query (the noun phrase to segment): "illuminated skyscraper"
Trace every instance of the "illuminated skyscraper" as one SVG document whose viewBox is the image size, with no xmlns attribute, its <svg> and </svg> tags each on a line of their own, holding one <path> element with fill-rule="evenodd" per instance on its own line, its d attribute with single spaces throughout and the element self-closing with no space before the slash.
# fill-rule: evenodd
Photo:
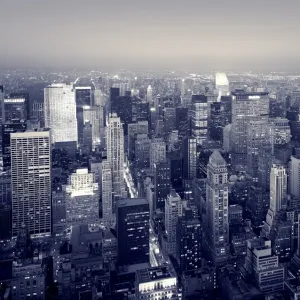
<svg viewBox="0 0 300 300">
<path fill-rule="evenodd" d="M 197 144 L 202 145 L 203 142 L 208 139 L 208 106 L 207 97 L 204 95 L 193 95 L 192 98 L 191 122 L 191 129 L 193 138 L 197 139 Z"/>
<path fill-rule="evenodd" d="M 125 195 L 124 172 L 124 133 L 122 124 L 120 118 L 114 113 L 109 115 L 109 117 L 106 132 L 107 154 L 107 160 L 110 164 L 112 172 L 112 187 L 114 195 L 123 196 Z"/>
<path fill-rule="evenodd" d="M 72 84 L 53 84 L 44 88 L 44 103 L 45 123 L 45 127 L 51 129 L 51 144 L 64 143 L 75 143 L 77 146 L 78 137 L 76 111 L 75 93 Z"/>
<path fill-rule="evenodd" d="M 227 260 L 229 251 L 229 234 L 228 211 L 228 175 L 226 162 L 219 152 L 215 150 L 209 159 L 207 167 L 206 203 L 206 211 L 207 217 L 206 221 L 205 236 L 207 251 L 208 255 L 215 265 L 223 264 Z"/>
<path fill-rule="evenodd" d="M 269 108 L 269 98 L 267 92 L 260 92 L 248 93 L 242 90 L 237 90 L 232 93 L 232 123 L 231 132 L 233 152 L 232 154 L 233 164 L 236 170 L 245 171 L 247 162 L 247 139 L 248 125 L 252 121 L 261 121 L 268 120 Z"/>
<path fill-rule="evenodd" d="M 229 94 L 229 82 L 225 73 L 216 73 L 215 80 L 216 90 L 217 88 L 218 94 L 218 99 L 217 97 L 218 102 L 219 102 L 222 96 L 228 96 Z"/>
<path fill-rule="evenodd" d="M 3 124 L 11 121 L 14 119 L 27 120 L 28 116 L 28 112 L 27 111 L 28 105 L 25 98 L 7 98 L 3 100 L 3 114 L 2 118 L 3 120 Z"/>
<path fill-rule="evenodd" d="M 153 101 L 152 88 L 150 84 L 147 89 L 147 96 L 146 94 L 147 101 L 152 107 L 153 105 Z"/>
<path fill-rule="evenodd" d="M 11 149 L 11 167 L 12 171 L 11 175 L 12 185 L 12 232 L 13 236 L 17 236 L 20 229 L 25 225 L 31 235 L 41 235 L 50 234 L 51 230 L 51 154 L 50 131 L 40 131 L 11 133 L 10 137 L 11 139 L 10 145 Z"/>
</svg>

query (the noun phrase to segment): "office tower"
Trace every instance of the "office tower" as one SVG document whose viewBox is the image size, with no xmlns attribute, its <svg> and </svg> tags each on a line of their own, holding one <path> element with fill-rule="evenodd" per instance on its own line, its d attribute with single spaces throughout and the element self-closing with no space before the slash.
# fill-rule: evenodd
<svg viewBox="0 0 300 300">
<path fill-rule="evenodd" d="M 176 232 L 177 224 L 178 220 L 182 215 L 183 206 L 181 198 L 176 192 L 176 191 L 172 189 L 167 197 L 167 199 L 165 203 L 165 232 L 166 234 L 164 242 L 164 252 L 169 255 L 174 255 L 172 256 L 176 257 L 176 251 L 177 239 Z"/>
<path fill-rule="evenodd" d="M 147 88 L 147 92 L 146 97 L 147 101 L 150 105 L 152 108 L 153 104 L 153 93 L 151 85 L 150 84 Z"/>
<path fill-rule="evenodd" d="M 270 233 L 271 228 L 273 224 L 273 221 L 278 211 L 279 211 L 285 206 L 287 198 L 287 177 L 286 170 L 283 166 L 274 164 L 271 169 L 270 176 L 270 205 L 262 231 L 263 231 L 263 235 L 268 237 Z"/>
<path fill-rule="evenodd" d="M 3 163 L 3 170 L 8 172 L 11 168 L 11 158 L 10 139 L 10 134 L 16 132 L 22 132 L 26 131 L 27 125 L 25 121 L 23 120 L 15 119 L 10 120 L 12 121 L 8 121 L 2 125 L 2 143 Z"/>
<path fill-rule="evenodd" d="M 273 139 L 274 145 L 284 145 L 290 142 L 291 140 L 291 129 L 289 124 L 289 120 L 286 118 L 273 118 L 269 120 L 272 125 L 273 133 Z"/>
<path fill-rule="evenodd" d="M 101 212 L 100 214 L 102 217 L 104 225 L 109 227 L 113 225 L 114 224 L 115 216 L 114 211 L 115 213 L 115 209 L 113 201 L 112 192 L 112 176 L 111 167 L 110 163 L 106 160 L 103 160 L 102 165 L 102 176 L 101 183 L 102 181 L 101 188 L 102 186 L 101 201 L 102 207 L 100 208 Z"/>
<path fill-rule="evenodd" d="M 206 203 L 206 220 L 207 226 L 205 234 L 205 237 L 208 249 L 208 255 L 216 266 L 225 262 L 228 258 L 229 233 L 228 214 L 228 175 L 226 162 L 219 152 L 215 150 L 210 157 L 207 167 Z"/>
<path fill-rule="evenodd" d="M 66 228 L 66 199 L 65 194 L 61 188 L 59 188 L 52 191 L 52 226 L 53 234 L 62 234 Z"/>
<path fill-rule="evenodd" d="M 181 82 L 181 92 L 180 94 L 181 104 L 184 108 L 185 106 L 184 100 L 185 92 L 185 79 L 182 79 Z"/>
<path fill-rule="evenodd" d="M 83 136 L 84 136 L 83 132 L 84 122 L 84 108 L 87 107 L 92 106 L 92 91 L 90 86 L 76 86 L 75 89 L 76 110 L 77 127 L 78 137 L 78 141 L 79 145 L 81 145 L 83 141 Z"/>
<path fill-rule="evenodd" d="M 230 96 L 221 96 L 221 100 L 220 98 L 221 104 L 221 116 L 222 122 L 224 127 L 232 122 L 232 97 Z"/>
<path fill-rule="evenodd" d="M 295 111 L 299 112 L 300 104 L 300 91 L 292 91 L 290 97 L 290 106 L 289 110 L 291 111 Z"/>
<path fill-rule="evenodd" d="M 197 269 L 201 267 L 202 249 L 201 250 L 202 242 L 202 230 L 201 225 L 199 220 L 193 216 L 193 212 L 191 208 L 185 208 L 183 211 L 183 216 L 179 218 L 177 226 L 177 256 L 181 273 L 182 272 L 188 270 L 192 270 Z"/>
<path fill-rule="evenodd" d="M 110 164 L 112 172 L 112 187 L 114 195 L 125 196 L 124 171 L 124 133 L 121 121 L 119 117 L 115 114 L 110 114 L 109 117 L 106 132 L 107 154 L 107 160 Z"/>
<path fill-rule="evenodd" d="M 124 135 L 127 136 L 128 132 L 128 124 L 133 122 L 132 121 L 132 98 L 129 96 L 119 96 L 119 97 L 111 99 L 111 113 L 113 113 L 117 114 L 121 121 L 123 125 L 124 131 Z"/>
<path fill-rule="evenodd" d="M 39 120 L 42 128 L 45 126 L 45 122 L 44 107 L 44 103 L 34 102 L 32 103 L 31 114 L 31 118 Z"/>
<path fill-rule="evenodd" d="M 91 225 L 99 223 L 99 190 L 98 183 L 95 182 L 95 177 L 94 173 L 89 173 L 87 169 L 77 169 L 76 172 L 71 174 L 68 179 L 68 183 L 66 186 L 62 186 L 65 194 L 66 202 L 66 221 L 68 227 L 79 224 L 86 224 Z"/>
<path fill-rule="evenodd" d="M 233 141 L 232 132 L 232 124 L 227 124 L 223 129 L 223 148 L 225 152 L 230 152 L 232 148 L 232 139 Z"/>
<path fill-rule="evenodd" d="M 0 176 L 0 226 L 1 230 L 0 233 L 0 241 L 9 240 L 12 236 L 12 205 L 11 200 L 12 202 L 11 181 L 11 177 L 7 175 L 4 175 Z"/>
<path fill-rule="evenodd" d="M 13 236 L 17 236 L 21 227 L 25 225 L 31 235 L 39 235 L 50 234 L 51 230 L 51 153 L 50 134 L 49 130 L 41 131 L 11 133 L 10 137 L 11 157 L 12 202 L 12 232 Z"/>
<path fill-rule="evenodd" d="M 105 106 L 105 99 L 102 91 L 98 89 L 95 89 L 94 92 L 94 106 L 103 107 Z"/>
<path fill-rule="evenodd" d="M 177 191 L 182 190 L 183 186 L 183 169 L 182 156 L 180 151 L 178 149 L 177 151 L 173 151 L 169 153 L 168 162 L 169 160 L 170 168 L 170 176 L 172 187 Z"/>
<path fill-rule="evenodd" d="M 77 147 L 78 135 L 77 125 L 76 110 L 75 93 L 72 84 L 53 84 L 44 88 L 44 103 L 45 123 L 45 127 L 51 129 L 50 133 L 51 135 L 51 143 L 58 147 L 62 144 L 62 148 L 67 147 L 70 145 L 70 147 Z"/>
<path fill-rule="evenodd" d="M 179 295 L 177 277 L 176 272 L 169 266 L 160 266 L 139 270 L 137 270 L 135 278 L 136 278 L 136 299 L 155 299 L 159 300 L 166 299 L 167 296 L 169 299 L 180 300 Z"/>
<path fill-rule="evenodd" d="M 233 151 L 232 156 L 233 164 L 236 170 L 241 171 L 245 171 L 247 162 L 247 140 L 248 124 L 252 121 L 261 121 L 268 120 L 269 108 L 269 98 L 267 92 L 256 92 L 248 93 L 242 90 L 237 90 L 232 93 L 232 145 Z"/>
<path fill-rule="evenodd" d="M 140 169 L 149 168 L 150 166 L 150 147 L 151 141 L 148 136 L 147 134 L 136 134 L 135 143 L 135 153 L 134 158 L 135 156 L 134 163 L 136 168 Z"/>
<path fill-rule="evenodd" d="M 154 170 L 154 164 L 167 162 L 166 161 L 166 145 L 163 139 L 161 138 L 156 138 L 152 139 L 150 147 L 150 169 L 153 170 Z"/>
<path fill-rule="evenodd" d="M 197 173 L 197 142 L 195 138 L 190 138 L 188 137 L 184 139 L 183 144 L 183 178 L 186 179 L 192 179 L 196 177 Z"/>
<path fill-rule="evenodd" d="M 110 102 L 112 103 L 116 101 L 116 100 L 120 95 L 120 89 L 116 87 L 111 87 L 110 90 Z"/>
<path fill-rule="evenodd" d="M 208 136 L 208 103 L 207 96 L 203 95 L 193 95 L 192 98 L 191 119 L 191 129 L 192 137 L 197 139 L 197 144 L 202 145 L 203 142 L 207 140 Z"/>
<path fill-rule="evenodd" d="M 150 106 L 148 102 L 140 101 L 136 103 L 136 120 L 134 121 L 147 121 L 149 124 L 150 118 Z"/>
<path fill-rule="evenodd" d="M 190 133 L 190 123 L 188 115 L 188 109 L 184 107 L 176 107 L 176 130 L 178 130 L 178 138 L 179 142 L 182 142 L 184 138 L 188 137 Z"/>
<path fill-rule="evenodd" d="M 170 193 L 171 185 L 171 181 L 170 164 L 168 163 L 155 163 L 154 166 L 154 185 L 155 189 L 154 200 L 154 205 L 153 209 L 155 210 L 159 209 L 163 211 L 165 210 L 165 202 L 169 193 Z"/>
<path fill-rule="evenodd" d="M 295 156 L 291 156 L 290 169 L 290 175 L 289 179 L 290 185 L 290 194 L 295 197 L 298 198 L 300 198 L 300 158 L 299 158 Z"/>
<path fill-rule="evenodd" d="M 118 262 L 124 265 L 140 263 L 149 262 L 149 204 L 146 199 L 125 199 L 117 201 L 116 215 L 117 247 Z"/>
<path fill-rule="evenodd" d="M 139 121 L 135 123 L 128 124 L 128 146 L 127 150 L 128 155 L 128 159 L 132 161 L 133 159 L 134 161 L 135 150 L 134 146 L 135 146 L 136 135 L 139 134 L 148 134 L 148 122 L 146 121 Z"/>
<path fill-rule="evenodd" d="M 211 105 L 210 115 L 210 119 L 208 124 L 208 128 L 210 139 L 217 141 L 221 141 L 222 140 L 223 128 L 222 109 L 222 103 L 220 102 L 213 102 Z"/>
<path fill-rule="evenodd" d="M 215 81 L 216 89 L 218 93 L 218 101 L 220 101 L 221 97 L 224 96 L 228 96 L 229 94 L 229 82 L 225 73 L 216 73 L 215 77 Z"/>
<path fill-rule="evenodd" d="M 259 163 L 259 157 L 263 155 L 263 151 L 266 150 L 266 159 L 270 159 L 273 154 L 273 132 L 271 124 L 266 120 L 261 121 L 251 121 L 246 125 L 248 126 L 247 133 L 247 173 L 255 182 L 258 181 Z"/>
<path fill-rule="evenodd" d="M 279 265 L 278 261 L 278 257 L 272 254 L 271 241 L 267 239 L 263 238 L 255 238 L 257 239 L 247 240 L 247 253 L 245 261 L 245 269 L 250 278 L 255 280 L 256 285 L 260 290 L 261 292 L 268 293 L 274 293 L 282 291 L 284 287 L 284 267 Z"/>
<path fill-rule="evenodd" d="M 92 107 L 85 107 L 83 112 L 84 122 L 84 123 L 89 122 L 92 126 L 92 136 L 93 148 L 95 148 L 95 146 L 99 146 L 101 141 L 100 140 L 100 133 L 101 131 L 104 127 L 104 107 L 102 106 L 94 106 Z"/>
<path fill-rule="evenodd" d="M 5 98 L 3 101 L 3 115 L 2 117 L 3 123 L 9 122 L 13 120 L 14 119 L 27 120 L 28 118 L 28 110 L 27 112 L 28 107 L 28 103 L 26 103 L 26 99 L 22 97 L 20 98 Z"/>
<path fill-rule="evenodd" d="M 169 108 L 164 108 L 163 115 L 164 113 L 164 124 L 165 134 L 167 135 L 171 133 L 172 131 L 176 129 L 176 112 L 175 108 L 171 108 L 173 107 Z"/>
<path fill-rule="evenodd" d="M 92 124 L 88 121 L 84 123 L 83 130 L 83 137 L 81 145 L 81 147 L 80 147 L 82 152 L 88 154 L 92 152 L 93 146 L 93 129 Z"/>
</svg>

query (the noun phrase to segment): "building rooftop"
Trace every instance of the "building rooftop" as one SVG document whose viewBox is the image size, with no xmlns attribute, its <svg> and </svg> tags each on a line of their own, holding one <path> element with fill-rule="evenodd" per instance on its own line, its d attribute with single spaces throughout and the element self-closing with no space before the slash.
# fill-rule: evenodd
<svg viewBox="0 0 300 300">
<path fill-rule="evenodd" d="M 129 206 L 143 205 L 147 205 L 148 203 L 148 201 L 144 198 L 132 198 L 130 199 L 123 199 L 118 201 L 117 204 L 118 207 Z"/>
<path fill-rule="evenodd" d="M 161 267 L 146 268 L 148 269 L 138 270 L 137 273 L 137 279 L 138 283 L 150 282 L 153 281 L 165 279 L 175 277 L 175 274 L 172 273 L 170 268 L 163 266 L 159 266 Z"/>
</svg>

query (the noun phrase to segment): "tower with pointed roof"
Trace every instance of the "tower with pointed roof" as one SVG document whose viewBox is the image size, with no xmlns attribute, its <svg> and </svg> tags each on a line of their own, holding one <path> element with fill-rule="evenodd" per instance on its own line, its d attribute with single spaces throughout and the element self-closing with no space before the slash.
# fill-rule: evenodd
<svg viewBox="0 0 300 300">
<path fill-rule="evenodd" d="M 222 265 L 227 261 L 229 253 L 229 234 L 228 211 L 228 174 L 226 161 L 216 149 L 210 157 L 207 167 L 206 203 L 206 220 L 204 229 L 205 235 L 206 250 L 208 257 L 216 267 Z"/>
</svg>

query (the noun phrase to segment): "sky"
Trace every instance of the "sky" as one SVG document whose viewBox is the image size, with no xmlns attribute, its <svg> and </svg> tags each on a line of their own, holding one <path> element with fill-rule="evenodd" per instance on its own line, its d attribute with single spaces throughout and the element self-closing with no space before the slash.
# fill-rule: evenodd
<svg viewBox="0 0 300 300">
<path fill-rule="evenodd" d="M 0 45 L 0 67 L 34 67 L 73 68 L 114 70 L 123 68 L 132 70 L 139 69 L 157 69 L 207 71 L 231 71 L 296 71 L 300 63 L 300 20 L 299 16 L 300 0 L 123 0 L 1 0 L 0 15 L 1 40 Z"/>
</svg>

